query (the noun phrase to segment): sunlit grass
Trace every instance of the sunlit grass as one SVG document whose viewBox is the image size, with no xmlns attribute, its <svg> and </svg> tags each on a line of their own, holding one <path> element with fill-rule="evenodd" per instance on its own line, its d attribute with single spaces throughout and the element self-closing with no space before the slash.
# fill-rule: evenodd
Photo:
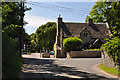
<svg viewBox="0 0 120 80">
<path fill-rule="evenodd" d="M 85 51 L 100 51 L 100 49 L 85 49 Z M 83 50 L 84 50 L 84 49 L 83 48 Z"/>
<path fill-rule="evenodd" d="M 116 75 L 120 74 L 120 70 L 114 68 L 110 68 L 106 66 L 102 66 L 100 63 L 99 68 L 101 69 L 108 73 L 115 75 Z"/>
</svg>

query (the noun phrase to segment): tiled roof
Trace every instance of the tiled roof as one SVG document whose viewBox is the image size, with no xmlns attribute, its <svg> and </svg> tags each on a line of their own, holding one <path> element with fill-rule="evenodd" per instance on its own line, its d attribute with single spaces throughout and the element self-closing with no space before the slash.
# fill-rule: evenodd
<svg viewBox="0 0 120 80">
<path fill-rule="evenodd" d="M 94 39 L 95 38 L 108 38 L 110 37 L 106 34 L 109 34 L 107 27 L 107 24 L 105 23 L 95 23 L 95 24 L 91 26 L 90 27 L 88 23 L 75 23 L 67 22 L 63 22 L 62 28 L 64 32 L 65 32 L 64 37 L 68 37 L 72 36 L 70 37 L 74 36 L 78 36 L 76 37 L 80 36 L 80 33 L 86 28 L 90 31 Z"/>
</svg>

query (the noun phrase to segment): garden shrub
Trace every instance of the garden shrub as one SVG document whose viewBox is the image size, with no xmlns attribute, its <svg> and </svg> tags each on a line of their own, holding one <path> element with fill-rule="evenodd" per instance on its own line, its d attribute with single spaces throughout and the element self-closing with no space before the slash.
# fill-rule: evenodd
<svg viewBox="0 0 120 80">
<path fill-rule="evenodd" d="M 17 47 L 18 43 L 19 42 L 17 42 L 13 39 L 7 35 L 8 34 L 4 32 L 3 34 L 2 32 L 2 76 L 3 80 L 5 78 L 17 78 L 19 75 L 20 70 L 21 72 L 22 61 L 20 57 L 18 55 L 18 51 L 17 53 L 18 49 L 17 51 L 18 45 Z"/>
<path fill-rule="evenodd" d="M 87 49 L 91 48 L 90 47 L 90 43 L 88 42 L 87 42 L 83 44 L 82 48 Z"/>
<path fill-rule="evenodd" d="M 70 51 L 77 51 L 81 50 L 82 40 L 76 37 L 70 37 L 63 40 L 63 46 L 65 49 L 65 50 L 69 52 Z"/>
<path fill-rule="evenodd" d="M 111 39 L 107 39 L 105 44 L 103 46 L 102 44 L 101 50 L 104 50 L 105 49 L 109 56 L 111 56 L 115 62 L 115 63 L 119 63 L 120 59 L 120 39 L 117 37 L 115 37 Z"/>
</svg>

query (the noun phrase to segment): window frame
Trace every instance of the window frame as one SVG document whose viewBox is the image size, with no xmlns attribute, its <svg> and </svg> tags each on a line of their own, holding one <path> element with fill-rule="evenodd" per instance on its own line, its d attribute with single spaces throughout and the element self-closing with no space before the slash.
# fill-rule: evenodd
<svg viewBox="0 0 120 80">
<path fill-rule="evenodd" d="M 88 32 L 83 32 L 83 36 L 85 37 L 89 37 Z"/>
</svg>

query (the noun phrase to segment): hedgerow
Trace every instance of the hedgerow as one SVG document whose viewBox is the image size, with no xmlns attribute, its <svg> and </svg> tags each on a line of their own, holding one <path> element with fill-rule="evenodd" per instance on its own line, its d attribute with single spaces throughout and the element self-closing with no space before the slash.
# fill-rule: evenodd
<svg viewBox="0 0 120 80">
<path fill-rule="evenodd" d="M 117 37 L 115 37 L 111 39 L 107 39 L 105 44 L 103 46 L 102 44 L 101 50 L 104 50 L 105 49 L 109 56 L 112 57 L 116 64 L 118 64 L 120 59 L 120 39 Z"/>
<path fill-rule="evenodd" d="M 18 49 L 18 43 L 19 42 L 15 41 L 15 39 L 12 39 L 12 38 L 8 36 L 6 32 L 5 32 L 3 33 L 2 34 L 2 78 L 18 78 L 19 77 L 19 73 L 21 70 L 22 63 L 22 59 L 18 56 L 18 51 L 17 53 Z"/>
</svg>

